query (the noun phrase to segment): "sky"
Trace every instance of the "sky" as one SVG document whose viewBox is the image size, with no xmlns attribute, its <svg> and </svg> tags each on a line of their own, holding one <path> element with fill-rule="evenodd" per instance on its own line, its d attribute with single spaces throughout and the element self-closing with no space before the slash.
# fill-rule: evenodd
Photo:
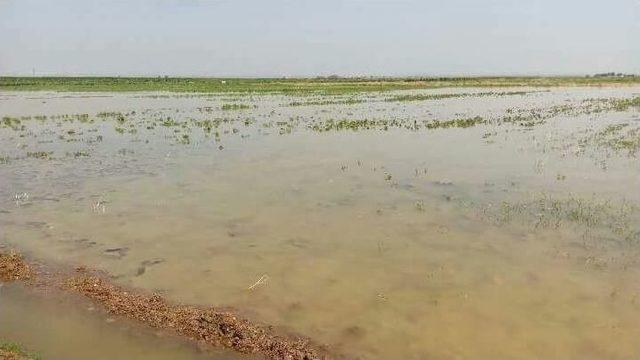
<svg viewBox="0 0 640 360">
<path fill-rule="evenodd" d="M 0 0 L 0 75 L 104 75 L 268 77 L 292 76 L 459 76 L 482 75 L 578 75 L 612 71 L 640 74 L 640 0 L 282 0 Z"/>
</svg>

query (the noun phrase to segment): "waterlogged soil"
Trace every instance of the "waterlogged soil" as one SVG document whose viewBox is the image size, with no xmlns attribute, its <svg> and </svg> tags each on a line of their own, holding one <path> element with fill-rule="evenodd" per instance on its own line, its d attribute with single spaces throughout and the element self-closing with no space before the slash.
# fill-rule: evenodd
<svg viewBox="0 0 640 360">
<path fill-rule="evenodd" d="M 119 285 L 156 292 L 170 301 L 207 306 L 232 306 L 254 321 L 289 329 L 339 353 L 361 359 L 475 359 L 498 358 L 628 359 L 640 356 L 640 162 L 637 157 L 640 144 L 639 86 L 587 88 L 449 89 L 334 95 L 267 95 L 128 93 L 101 94 L 0 92 L 0 243 L 40 260 L 104 270 Z M 136 351 L 164 346 L 176 349 L 176 338 L 131 337 L 130 331 L 83 310 L 74 314 L 77 324 L 48 315 L 53 302 L 27 295 L 15 285 L 0 289 L 0 300 L 18 309 L 11 321 L 0 321 L 0 337 L 28 342 L 29 349 L 53 355 L 57 343 L 49 339 L 53 330 L 94 340 L 106 332 L 122 343 L 119 357 L 139 358 Z M 44 319 L 52 321 L 50 329 L 24 335 L 23 329 L 35 328 Z M 86 345 L 67 343 L 68 354 L 84 352 Z M 93 346 L 96 353 L 107 347 Z"/>
<path fill-rule="evenodd" d="M 19 344 L 42 359 L 64 360 L 83 359 L 112 359 L 217 360 L 250 360 L 254 358 L 240 356 L 234 352 L 208 348 L 203 349 L 163 331 L 147 329 L 125 318 L 112 316 L 91 302 L 68 294 L 50 290 L 45 293 L 26 288 L 23 284 L 3 284 L 0 293 L 0 317 L 2 321 L 0 328 L 0 338 L 7 339 Z"/>
<path fill-rule="evenodd" d="M 79 266 L 74 270 L 60 268 L 56 269 L 50 265 L 25 260 L 21 255 L 14 252 L 0 252 L 0 278 L 5 282 L 22 281 L 32 289 L 42 292 L 60 291 L 69 292 L 91 300 L 110 315 L 129 320 L 136 320 L 141 324 L 161 331 L 165 330 L 203 345 L 232 349 L 240 353 L 258 355 L 262 358 L 296 360 L 328 359 L 327 354 L 317 345 L 307 339 L 288 334 L 277 334 L 273 326 L 264 326 L 250 321 L 227 309 L 199 307 L 168 302 L 161 294 L 152 294 L 147 291 L 114 285 L 108 275 Z M 115 322 L 112 317 L 108 322 Z"/>
</svg>

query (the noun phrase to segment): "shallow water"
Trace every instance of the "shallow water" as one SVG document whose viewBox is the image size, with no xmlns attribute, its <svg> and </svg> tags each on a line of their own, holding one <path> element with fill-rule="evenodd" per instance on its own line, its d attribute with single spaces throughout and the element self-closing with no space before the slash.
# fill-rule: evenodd
<svg viewBox="0 0 640 360">
<path fill-rule="evenodd" d="M 290 102 L 345 100 L 338 96 L 230 95 L 0 93 L 0 116 L 29 117 L 0 129 L 0 241 L 44 260 L 95 267 L 109 271 L 120 283 L 158 291 L 175 300 L 200 304 L 233 306 L 250 318 L 295 330 L 342 352 L 367 359 L 540 358 L 630 358 L 640 356 L 640 216 L 640 162 L 628 148 L 620 149 L 601 141 L 640 127 L 640 112 L 635 108 L 594 110 L 588 107 L 589 99 L 625 99 L 640 95 L 638 87 L 527 89 L 525 94 L 508 94 L 522 89 L 448 89 L 356 95 L 364 103 L 289 106 Z M 395 94 L 497 93 L 489 95 L 406 102 L 384 101 Z M 488 121 L 466 128 L 424 128 L 424 121 L 470 118 L 480 116 Z M 324 131 L 330 120 L 383 120 L 385 125 Z M 542 123 L 524 124 L 503 121 L 515 111 L 546 113 L 564 106 L 572 109 L 534 118 Z M 622 133 L 602 133 L 608 125 L 627 124 Z M 223 104 L 249 104 L 247 109 L 221 110 Z M 87 113 L 88 117 L 56 118 L 52 115 Z M 120 121 L 116 115 L 96 116 L 101 112 L 122 112 Z"/>
<path fill-rule="evenodd" d="M 20 285 L 4 284 L 0 289 L 0 339 L 7 340 L 18 343 L 29 351 L 35 353 L 43 359 L 57 360 L 92 359 L 98 360 L 106 359 L 191 360 L 251 360 L 228 351 L 201 351 L 194 346 L 160 331 L 143 328 L 125 319 L 109 316 L 89 302 L 72 296 L 50 292 L 46 294 L 24 288 Z"/>
</svg>

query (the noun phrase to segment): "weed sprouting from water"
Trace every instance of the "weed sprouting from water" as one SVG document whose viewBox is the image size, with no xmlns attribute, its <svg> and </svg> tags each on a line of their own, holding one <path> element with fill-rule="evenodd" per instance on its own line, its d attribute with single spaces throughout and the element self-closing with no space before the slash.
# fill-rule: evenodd
<svg viewBox="0 0 640 360">
<path fill-rule="evenodd" d="M 516 220 L 526 223 L 531 224 L 534 229 L 547 228 L 557 229 L 564 225 L 574 225 L 581 226 L 587 229 L 605 229 L 625 240 L 637 242 L 640 229 L 633 221 L 638 215 L 638 207 L 629 202 L 623 201 L 619 203 L 614 203 L 608 200 L 588 199 L 571 196 L 567 198 L 557 198 L 543 194 L 533 196 L 532 200 L 512 203 L 504 201 L 496 207 L 489 205 L 483 209 L 483 214 L 496 224 L 503 225 Z"/>
<path fill-rule="evenodd" d="M 249 109 L 253 108 L 253 106 L 245 104 L 230 103 L 228 104 L 224 104 L 221 106 L 221 110 L 229 111 L 230 110 L 242 110 Z"/>
<path fill-rule="evenodd" d="M 52 151 L 46 152 L 48 151 L 37 151 L 33 152 L 27 152 L 27 157 L 32 158 L 42 159 L 46 160 L 50 160 L 53 154 L 53 152 Z"/>
<path fill-rule="evenodd" d="M 189 135 L 188 134 L 184 134 L 179 138 L 178 142 L 181 144 L 186 145 L 191 143 L 191 140 Z"/>
<path fill-rule="evenodd" d="M 323 100 L 301 101 L 297 101 L 291 102 L 287 105 L 292 107 L 301 106 L 312 106 L 323 105 L 321 106 L 330 105 L 348 105 L 364 103 L 366 100 L 360 99 L 350 98 L 352 99 L 340 100 Z"/>
<path fill-rule="evenodd" d="M 427 129 L 450 128 L 454 127 L 459 128 L 466 128 L 475 126 L 479 124 L 484 124 L 488 122 L 485 119 L 479 116 L 477 116 L 472 118 L 468 118 L 456 119 L 444 121 L 435 120 L 430 122 L 425 125 Z"/>
<path fill-rule="evenodd" d="M 422 101 L 431 100 L 438 100 L 454 98 L 483 97 L 493 96 L 497 97 L 504 96 L 511 96 L 518 95 L 522 96 L 533 92 L 529 91 L 512 91 L 510 92 L 486 92 L 464 93 L 457 93 L 435 94 L 420 94 L 398 95 L 385 99 L 385 101 L 390 102 Z"/>
<path fill-rule="evenodd" d="M 23 346 L 17 343 L 0 340 L 0 358 L 10 360 L 40 360 L 41 358 L 39 355 L 25 350 Z"/>
<path fill-rule="evenodd" d="M 596 149 L 601 148 L 610 149 L 616 152 L 626 152 L 628 156 L 633 156 L 634 158 L 640 149 L 640 126 L 633 127 L 628 123 L 622 123 L 609 125 L 602 130 L 595 133 L 580 140 L 579 145 L 583 152 L 590 146 L 594 146 Z"/>
</svg>

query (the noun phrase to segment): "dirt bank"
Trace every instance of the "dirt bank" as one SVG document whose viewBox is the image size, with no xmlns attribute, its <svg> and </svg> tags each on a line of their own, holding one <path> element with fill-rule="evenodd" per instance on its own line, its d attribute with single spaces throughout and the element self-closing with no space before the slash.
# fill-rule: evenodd
<svg viewBox="0 0 640 360">
<path fill-rule="evenodd" d="M 5 282 L 19 280 L 26 280 L 30 279 L 32 275 L 32 271 L 28 264 L 26 263 L 20 255 L 14 252 L 4 253 L 0 253 L 0 281 Z"/>
<path fill-rule="evenodd" d="M 30 360 L 30 358 L 23 355 L 17 352 L 8 350 L 0 349 L 0 359 L 3 360 Z"/>
<path fill-rule="evenodd" d="M 112 314 L 131 318 L 155 328 L 170 330 L 182 336 L 212 345 L 230 348 L 243 353 L 260 354 L 269 359 L 296 360 L 327 359 L 336 358 L 329 355 L 325 348 L 313 343 L 308 339 L 295 335 L 278 333 L 273 327 L 254 323 L 229 311 L 212 308 L 204 308 L 188 305 L 170 303 L 158 294 L 150 294 L 142 290 L 127 288 L 113 284 L 104 274 L 83 268 L 78 268 L 73 271 L 62 271 L 53 276 L 47 271 L 45 286 L 55 287 L 81 294 L 106 308 Z M 0 282 L 31 280 L 26 283 L 34 284 L 39 275 L 37 268 L 42 267 L 31 266 L 21 255 L 14 252 L 4 253 L 0 252 Z M 39 281 L 37 286 L 43 286 L 43 282 Z"/>
</svg>

